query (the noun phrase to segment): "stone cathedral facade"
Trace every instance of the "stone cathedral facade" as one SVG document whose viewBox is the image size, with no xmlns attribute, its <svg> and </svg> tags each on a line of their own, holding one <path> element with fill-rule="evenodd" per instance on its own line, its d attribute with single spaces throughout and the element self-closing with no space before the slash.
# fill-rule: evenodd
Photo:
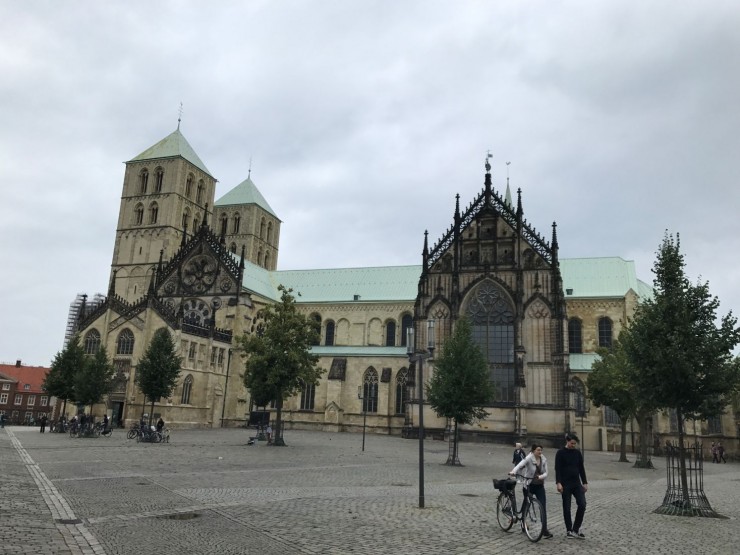
<svg viewBox="0 0 740 555">
<path fill-rule="evenodd" d="M 488 161 L 482 178 L 483 187 L 464 210 L 458 195 L 450 228 L 432 244 L 424 236 L 421 265 L 286 271 L 277 270 L 281 222 L 250 177 L 216 200 L 216 180 L 178 129 L 126 163 L 107 296 L 82 308 L 76 326 L 88 354 L 105 344 L 117 370 L 117 390 L 94 412 L 130 424 L 150 409 L 134 382 L 137 363 L 157 328 L 165 327 L 173 334 L 183 360 L 180 382 L 170 399 L 161 399 L 153 410 L 174 427 L 243 426 L 255 408 L 242 381 L 243 361 L 235 346 L 235 337 L 255 331 L 259 309 L 279 299 L 278 285 L 293 288 L 300 310 L 321 323 L 321 341 L 313 347 L 325 372 L 318 386 L 306 385 L 301 393 L 283 403 L 286 428 L 357 432 L 365 421 L 370 432 L 411 436 L 418 434 L 418 368 L 407 359 L 407 328 L 415 327 L 417 346 L 426 344 L 426 322 L 434 319 L 438 349 L 462 315 L 471 319 L 475 338 L 487 357 L 497 394 L 487 419 L 460 429 L 463 437 L 488 441 L 537 440 L 556 444 L 566 430 L 583 431 L 585 448 L 613 448 L 619 424 L 609 409 L 589 406 L 584 385 L 598 346 L 609 345 L 649 287 L 636 278 L 634 264 L 619 257 L 560 259 L 556 225 L 546 239 L 525 218 L 520 190 L 513 205 L 508 184 L 503 195 L 495 189 Z M 424 405 L 425 426 L 429 435 L 442 438 L 448 424 Z M 433 357 L 423 363 L 426 378 L 435 370 Z M 656 432 L 670 433 L 669 424 L 656 422 Z"/>
</svg>

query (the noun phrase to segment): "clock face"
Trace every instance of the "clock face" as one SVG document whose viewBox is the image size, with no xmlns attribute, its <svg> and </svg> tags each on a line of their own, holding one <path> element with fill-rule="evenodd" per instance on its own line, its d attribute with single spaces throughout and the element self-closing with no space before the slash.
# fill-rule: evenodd
<svg viewBox="0 0 740 555">
<path fill-rule="evenodd" d="M 217 265 L 215 260 L 209 256 L 205 255 L 199 255 L 190 259 L 183 268 L 182 281 L 184 288 L 193 293 L 202 293 L 208 290 L 215 282 L 217 273 Z"/>
</svg>

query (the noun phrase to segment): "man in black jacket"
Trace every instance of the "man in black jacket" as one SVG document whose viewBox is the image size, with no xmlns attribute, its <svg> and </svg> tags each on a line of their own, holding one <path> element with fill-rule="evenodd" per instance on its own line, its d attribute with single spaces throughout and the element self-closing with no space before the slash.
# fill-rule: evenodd
<svg viewBox="0 0 740 555">
<path fill-rule="evenodd" d="M 558 450 L 555 460 L 556 484 L 558 492 L 562 494 L 562 501 L 567 538 L 585 539 L 585 535 L 580 530 L 584 518 L 586 507 L 585 493 L 588 488 L 582 453 L 576 447 L 579 440 L 575 433 L 565 435 L 566 443 L 565 447 Z M 577 506 L 575 521 L 571 521 L 571 495 L 575 498 Z"/>
</svg>

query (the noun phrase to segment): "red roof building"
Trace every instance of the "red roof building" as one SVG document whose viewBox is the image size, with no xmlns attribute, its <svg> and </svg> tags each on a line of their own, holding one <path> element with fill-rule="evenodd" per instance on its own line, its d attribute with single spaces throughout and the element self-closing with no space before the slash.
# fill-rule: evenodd
<svg viewBox="0 0 740 555">
<path fill-rule="evenodd" d="M 49 395 L 42 388 L 42 384 L 50 368 L 45 367 L 24 366 L 19 359 L 15 365 L 0 364 L 0 415 L 4 415 L 6 424 L 30 424 L 36 422 L 44 415 L 50 416 L 52 408 Z"/>
</svg>

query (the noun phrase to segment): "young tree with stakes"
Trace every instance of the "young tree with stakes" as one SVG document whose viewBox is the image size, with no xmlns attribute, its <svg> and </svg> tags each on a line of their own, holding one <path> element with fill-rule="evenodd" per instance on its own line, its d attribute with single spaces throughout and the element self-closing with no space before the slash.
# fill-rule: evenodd
<svg viewBox="0 0 740 555">
<path fill-rule="evenodd" d="M 158 399 L 170 397 L 177 384 L 179 378 L 182 359 L 177 353 L 175 344 L 169 331 L 165 328 L 160 328 L 154 334 L 150 343 L 136 368 L 136 383 L 142 392 L 151 403 L 151 409 L 149 415 L 149 424 L 151 427 L 154 404 Z"/>
<path fill-rule="evenodd" d="M 284 446 L 282 423 L 282 408 L 284 400 L 299 392 L 305 384 L 317 385 L 323 370 L 317 367 L 318 357 L 310 352 L 311 347 L 319 340 L 318 322 L 299 313 L 291 289 L 281 285 L 277 288 L 281 293 L 281 301 L 263 309 L 260 314 L 264 324 L 258 333 L 244 336 L 238 339 L 245 362 L 244 382 L 258 406 L 275 400 L 276 416 L 273 434 L 273 445 Z"/>
<path fill-rule="evenodd" d="M 460 465 L 458 454 L 458 424 L 470 424 L 485 417 L 488 413 L 483 407 L 493 401 L 495 390 L 490 378 L 486 359 L 478 345 L 473 341 L 471 327 L 467 318 L 462 318 L 456 322 L 452 335 L 444 343 L 434 365 L 434 373 L 427 386 L 427 397 L 431 406 L 437 415 L 454 420 L 454 432 L 452 438 L 452 450 L 445 465 Z"/>
<path fill-rule="evenodd" d="M 655 408 L 675 409 L 678 426 L 678 443 L 682 494 L 685 505 L 690 506 L 684 446 L 685 433 L 684 425 L 685 419 L 705 419 L 721 415 L 737 389 L 740 378 L 738 366 L 731 353 L 740 340 L 740 331 L 737 327 L 737 320 L 730 311 L 726 316 L 718 318 L 719 299 L 710 295 L 708 283 L 691 284 L 685 274 L 685 262 L 680 250 L 680 237 L 665 234 L 654 265 L 654 298 L 645 300 L 638 308 L 624 342 L 625 352 L 634 366 L 641 370 L 634 374 L 635 391 L 644 401 Z"/>
</svg>

